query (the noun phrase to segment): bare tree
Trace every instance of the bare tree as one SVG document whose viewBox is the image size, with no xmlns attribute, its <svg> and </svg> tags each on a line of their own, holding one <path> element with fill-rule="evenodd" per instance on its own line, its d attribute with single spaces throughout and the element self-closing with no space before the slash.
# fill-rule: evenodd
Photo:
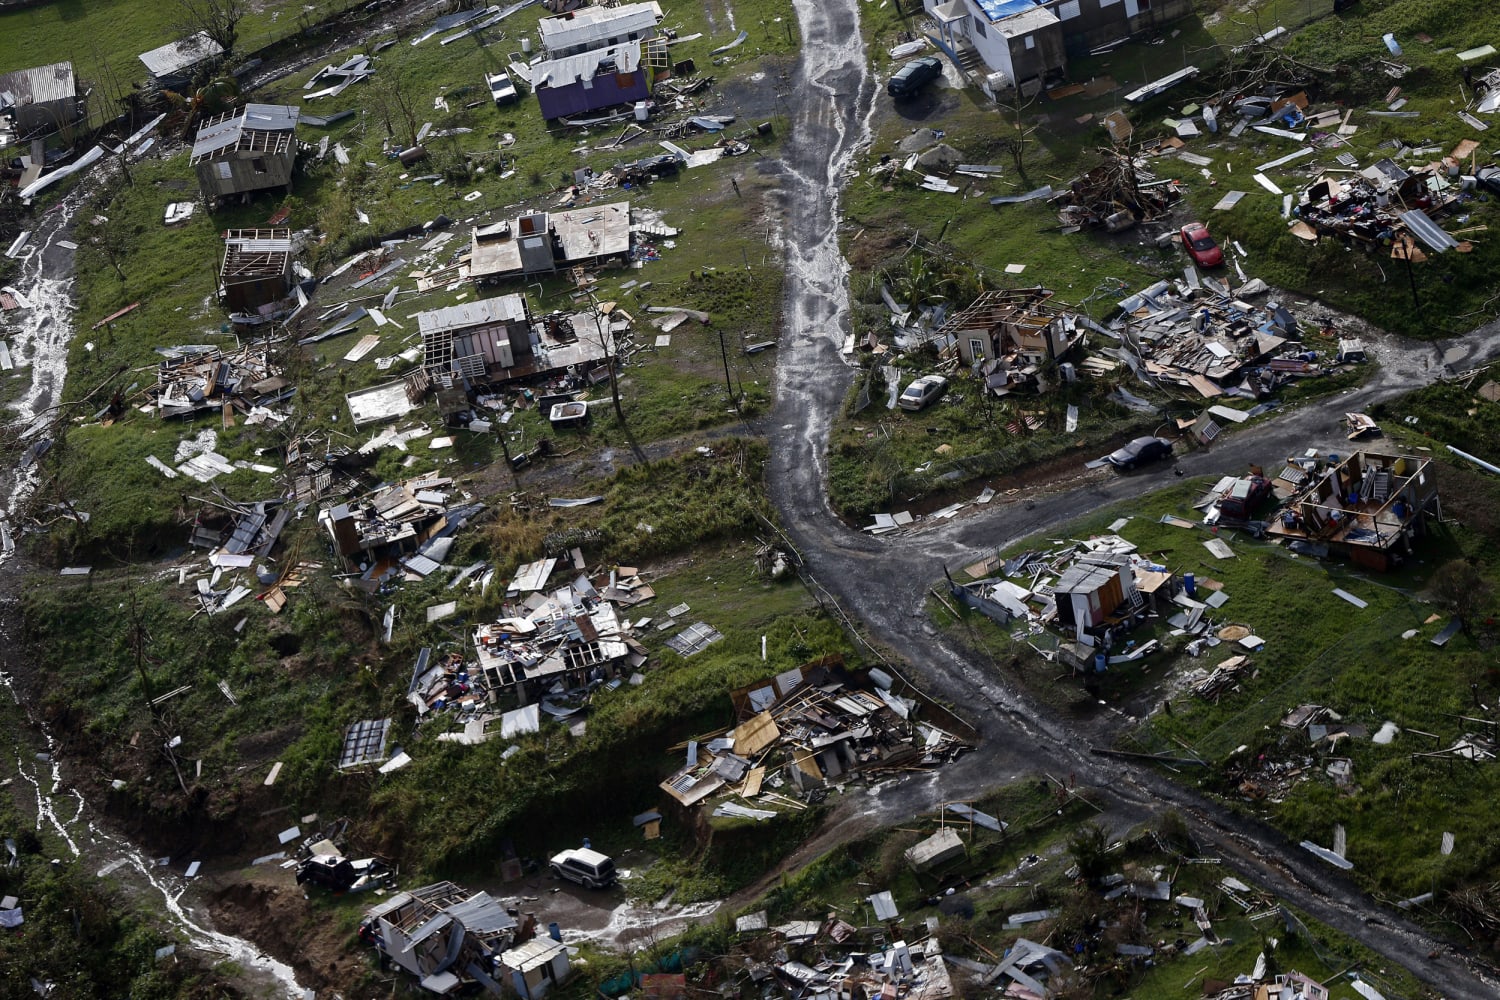
<svg viewBox="0 0 1500 1000">
<path fill-rule="evenodd" d="M 419 129 L 417 108 L 399 71 L 393 67 L 387 72 L 370 77 L 368 93 L 373 110 L 381 117 L 388 135 L 402 142 L 408 148 L 417 145 L 417 133 Z"/>
<path fill-rule="evenodd" d="M 224 56 L 229 57 L 238 39 L 238 26 L 245 12 L 244 0 L 176 0 L 181 16 L 180 27 L 188 34 L 203 32 L 223 49 Z"/>
<path fill-rule="evenodd" d="M 589 292 L 588 296 L 594 316 L 595 331 L 599 345 L 604 354 L 609 376 L 614 410 L 618 421 L 622 425 L 626 422 L 623 413 L 617 375 L 618 357 L 618 346 L 612 333 L 606 328 L 605 317 L 593 292 Z"/>
</svg>

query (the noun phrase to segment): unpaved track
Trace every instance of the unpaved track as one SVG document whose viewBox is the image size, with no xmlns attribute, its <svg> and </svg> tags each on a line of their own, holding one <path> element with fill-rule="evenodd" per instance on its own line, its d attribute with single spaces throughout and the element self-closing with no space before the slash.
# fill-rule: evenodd
<svg viewBox="0 0 1500 1000">
<path fill-rule="evenodd" d="M 853 827 L 905 818 L 946 799 L 969 795 L 1024 774 L 1072 775 L 1103 797 L 1111 828 L 1149 821 L 1167 809 L 1179 810 L 1209 853 L 1218 854 L 1283 899 L 1411 971 L 1449 997 L 1488 1000 L 1500 994 L 1500 975 L 1471 956 L 1460 954 L 1398 914 L 1381 911 L 1351 882 L 1264 825 L 1250 821 L 1150 770 L 1089 755 L 1089 731 L 1051 716 L 999 670 L 936 632 L 923 613 L 924 594 L 946 564 L 955 568 L 982 552 L 1164 485 L 1171 473 L 1104 477 L 1033 504 L 996 506 L 936 529 L 877 539 L 849 529 L 832 514 L 825 489 L 830 428 L 851 381 L 838 349 L 849 330 L 847 269 L 837 245 L 839 181 L 857 148 L 866 141 L 876 84 L 868 77 L 855 0 L 794 0 L 803 35 L 802 62 L 791 98 L 793 117 L 787 149 L 785 335 L 779 350 L 776 411 L 767 423 L 772 444 L 771 495 L 812 576 L 867 628 L 869 637 L 904 661 L 917 682 L 964 713 L 982 734 L 981 748 L 948 768 L 841 804 L 837 822 Z M 1311 446 L 1347 446 L 1340 431 L 1342 415 L 1424 383 L 1441 374 L 1445 345 L 1409 345 L 1382 336 L 1375 347 L 1382 366 L 1376 380 L 1360 390 L 1296 410 L 1179 463 L 1189 476 L 1241 472 L 1252 462 L 1272 462 Z M 1500 324 L 1493 323 L 1462 339 L 1460 368 L 1500 354 Z"/>
</svg>

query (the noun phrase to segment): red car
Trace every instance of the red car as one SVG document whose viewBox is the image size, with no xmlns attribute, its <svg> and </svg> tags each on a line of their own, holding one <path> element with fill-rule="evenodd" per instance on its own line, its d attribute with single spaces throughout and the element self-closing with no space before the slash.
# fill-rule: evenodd
<svg viewBox="0 0 1500 1000">
<path fill-rule="evenodd" d="M 1217 267 L 1223 263 L 1223 252 L 1211 236 L 1206 226 L 1199 222 L 1193 222 L 1183 227 L 1180 231 L 1181 240 L 1190 257 L 1200 266 L 1206 268 Z"/>
</svg>

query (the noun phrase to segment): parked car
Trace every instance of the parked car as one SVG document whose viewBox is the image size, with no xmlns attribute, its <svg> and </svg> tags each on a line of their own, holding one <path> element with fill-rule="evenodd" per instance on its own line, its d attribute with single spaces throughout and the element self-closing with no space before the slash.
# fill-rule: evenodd
<svg viewBox="0 0 1500 1000">
<path fill-rule="evenodd" d="M 1147 436 L 1135 439 L 1106 457 L 1107 461 L 1117 469 L 1128 471 L 1140 465 L 1171 456 L 1173 449 L 1172 443 L 1162 438 Z"/>
<path fill-rule="evenodd" d="M 913 96 L 929 83 L 939 78 L 942 74 L 942 63 L 939 58 L 930 56 L 917 59 L 905 64 L 892 76 L 887 85 L 888 94 L 893 98 L 900 99 Z"/>
<path fill-rule="evenodd" d="M 1181 227 L 1180 234 L 1183 245 L 1189 255 L 1199 266 L 1207 268 L 1220 266 L 1223 262 L 1223 252 L 1210 234 L 1206 226 L 1200 222 L 1194 222 Z"/>
<path fill-rule="evenodd" d="M 503 69 L 496 73 L 486 75 L 486 80 L 494 103 L 498 106 L 514 103 L 519 100 L 519 95 L 514 83 L 506 70 Z"/>
<path fill-rule="evenodd" d="M 295 875 L 297 884 L 311 884 L 323 887 L 337 893 L 348 892 L 356 893 L 378 888 L 387 888 L 395 884 L 395 872 L 391 866 L 379 858 L 347 859 L 337 854 L 312 854 L 299 861 Z"/>
<path fill-rule="evenodd" d="M 946 391 L 948 384 L 946 378 L 936 375 L 927 375 L 914 380 L 904 391 L 898 399 L 898 405 L 903 409 L 910 411 L 920 411 L 942 396 Z"/>
<path fill-rule="evenodd" d="M 1221 520 L 1244 521 L 1251 520 L 1255 512 L 1272 493 L 1272 485 L 1265 477 L 1256 475 L 1237 479 L 1229 486 L 1218 500 L 1217 505 Z"/>
<path fill-rule="evenodd" d="M 555 877 L 564 878 L 591 889 L 602 889 L 611 885 L 618 879 L 613 859 L 589 848 L 563 850 L 550 859 L 550 870 Z"/>
</svg>

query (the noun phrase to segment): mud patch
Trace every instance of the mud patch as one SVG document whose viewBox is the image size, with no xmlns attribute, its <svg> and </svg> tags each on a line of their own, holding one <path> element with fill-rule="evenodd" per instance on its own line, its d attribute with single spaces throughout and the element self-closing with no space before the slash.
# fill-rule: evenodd
<svg viewBox="0 0 1500 1000">
<path fill-rule="evenodd" d="M 216 928 L 247 939 L 296 971 L 299 982 L 316 990 L 335 988 L 348 992 L 374 972 L 370 960 L 357 945 L 353 932 L 343 928 L 339 916 L 305 897 L 289 872 L 278 869 L 265 873 L 256 872 L 247 880 L 231 883 L 217 890 L 208 900 L 208 910 Z"/>
</svg>

